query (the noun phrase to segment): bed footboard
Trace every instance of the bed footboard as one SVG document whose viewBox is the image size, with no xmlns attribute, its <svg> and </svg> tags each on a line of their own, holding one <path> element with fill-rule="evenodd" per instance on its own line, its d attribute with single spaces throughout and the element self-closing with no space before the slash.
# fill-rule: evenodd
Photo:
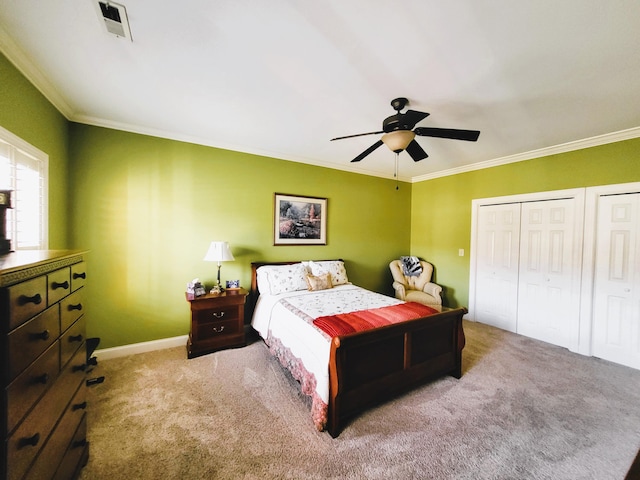
<svg viewBox="0 0 640 480">
<path fill-rule="evenodd" d="M 337 437 L 347 420 L 365 409 L 432 379 L 448 374 L 460 379 L 462 350 L 465 342 L 461 318 L 468 312 L 464 307 L 445 311 L 430 316 L 359 333 L 336 337 L 332 340 L 329 370 L 330 382 L 329 415 L 327 429 L 332 437 Z"/>
</svg>

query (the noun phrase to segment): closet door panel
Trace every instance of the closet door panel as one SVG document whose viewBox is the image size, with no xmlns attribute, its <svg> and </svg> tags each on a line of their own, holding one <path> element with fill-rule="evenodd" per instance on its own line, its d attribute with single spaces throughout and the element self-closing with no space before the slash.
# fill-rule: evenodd
<svg viewBox="0 0 640 480">
<path fill-rule="evenodd" d="M 593 355 L 611 361 L 636 368 L 640 367 L 640 194 L 625 194 L 623 195 L 600 196 L 598 204 L 598 217 L 596 239 L 596 260 L 594 290 L 593 340 Z"/>
<path fill-rule="evenodd" d="M 516 328 L 517 302 L 520 217 L 520 203 L 512 204 L 481 206 L 478 213 L 476 282 L 475 313 L 477 321 L 515 332 Z"/>
<path fill-rule="evenodd" d="M 575 245 L 575 199 L 561 199 L 522 204 L 522 219 L 518 297 L 517 333 L 565 347 L 577 341 L 578 332 L 575 327 L 579 319 L 579 262 L 581 245 Z"/>
</svg>

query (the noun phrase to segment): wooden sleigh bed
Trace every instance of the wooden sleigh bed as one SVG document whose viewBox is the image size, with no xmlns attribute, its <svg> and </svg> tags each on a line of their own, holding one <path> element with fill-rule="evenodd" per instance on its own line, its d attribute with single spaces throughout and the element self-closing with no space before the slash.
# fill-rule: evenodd
<svg viewBox="0 0 640 480">
<path fill-rule="evenodd" d="M 461 357 L 465 341 L 461 318 L 468 311 L 464 308 L 451 309 L 440 307 L 439 311 L 427 316 L 353 333 L 328 337 L 329 346 L 328 367 L 328 401 L 326 407 L 326 429 L 332 437 L 338 436 L 347 421 L 365 409 L 433 379 L 446 375 L 460 378 L 462 373 Z M 261 262 L 252 264 L 251 290 L 248 301 L 248 310 L 252 317 L 260 296 L 257 270 L 263 266 L 273 266 L 296 265 L 301 262 Z M 265 333 L 258 332 L 269 346 Z"/>
</svg>

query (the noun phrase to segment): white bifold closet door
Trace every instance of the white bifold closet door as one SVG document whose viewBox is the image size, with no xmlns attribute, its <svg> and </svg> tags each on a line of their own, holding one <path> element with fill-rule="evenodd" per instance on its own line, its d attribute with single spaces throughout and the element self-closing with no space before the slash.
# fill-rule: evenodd
<svg viewBox="0 0 640 480">
<path fill-rule="evenodd" d="M 580 291 L 580 264 L 582 245 L 575 242 L 575 199 L 560 199 L 545 201 L 522 203 L 521 234 L 518 291 L 518 306 L 517 333 L 568 348 L 577 343 L 579 319 Z"/>
<path fill-rule="evenodd" d="M 595 270 L 592 343 L 593 355 L 608 360 L 635 368 L 640 368 L 640 193 L 600 196 L 598 203 L 598 214 L 596 236 L 596 263 Z"/>
<path fill-rule="evenodd" d="M 575 199 L 563 199 L 480 206 L 478 210 L 477 233 L 477 256 L 475 298 L 475 317 L 477 321 L 561 346 L 568 347 L 577 343 L 579 319 L 580 265 L 581 244 L 576 245 L 574 239 L 576 227 Z"/>
<path fill-rule="evenodd" d="M 495 326 L 516 333 L 519 247 L 521 203 L 516 203 L 483 206 L 478 209 L 477 234 L 477 259 L 475 305 L 476 306 L 475 317 L 476 321 Z"/>
</svg>

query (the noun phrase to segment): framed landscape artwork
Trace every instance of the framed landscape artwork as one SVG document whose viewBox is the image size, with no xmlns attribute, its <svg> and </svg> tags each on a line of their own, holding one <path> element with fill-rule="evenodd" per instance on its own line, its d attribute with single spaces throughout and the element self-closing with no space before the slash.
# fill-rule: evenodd
<svg viewBox="0 0 640 480">
<path fill-rule="evenodd" d="M 326 245 L 327 229 L 327 199 L 276 193 L 274 209 L 274 245 Z"/>
</svg>

